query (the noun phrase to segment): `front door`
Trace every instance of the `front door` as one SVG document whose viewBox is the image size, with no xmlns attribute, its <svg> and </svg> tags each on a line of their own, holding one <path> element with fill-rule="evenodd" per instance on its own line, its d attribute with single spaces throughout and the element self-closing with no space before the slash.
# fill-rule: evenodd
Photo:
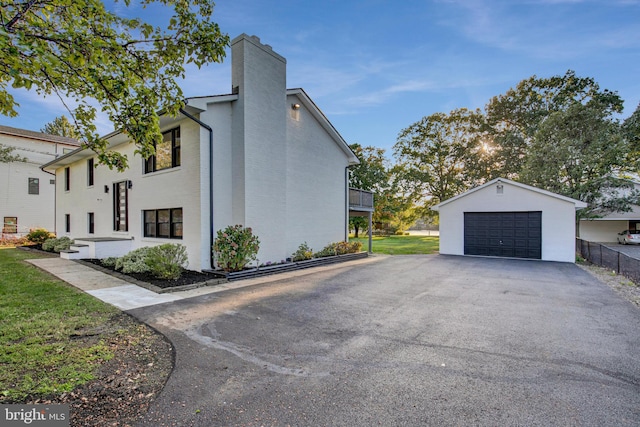
<svg viewBox="0 0 640 427">
<path fill-rule="evenodd" d="M 113 186 L 114 212 L 114 231 L 128 231 L 128 181 L 121 181 L 123 182 L 114 183 Z"/>
</svg>

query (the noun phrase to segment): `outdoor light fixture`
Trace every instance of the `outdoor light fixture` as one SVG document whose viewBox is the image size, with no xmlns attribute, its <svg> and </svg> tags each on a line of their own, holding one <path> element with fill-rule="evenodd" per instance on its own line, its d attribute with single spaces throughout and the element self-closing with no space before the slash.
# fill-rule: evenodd
<svg viewBox="0 0 640 427">
<path fill-rule="evenodd" d="M 109 193 L 109 187 L 108 185 L 104 185 L 104 193 Z"/>
<path fill-rule="evenodd" d="M 294 110 L 299 110 L 300 108 L 300 104 L 294 103 L 296 104 L 292 104 L 291 107 Z"/>
<path fill-rule="evenodd" d="M 128 189 L 132 189 L 133 185 L 132 181 L 130 179 L 127 183 L 127 185 Z"/>
</svg>

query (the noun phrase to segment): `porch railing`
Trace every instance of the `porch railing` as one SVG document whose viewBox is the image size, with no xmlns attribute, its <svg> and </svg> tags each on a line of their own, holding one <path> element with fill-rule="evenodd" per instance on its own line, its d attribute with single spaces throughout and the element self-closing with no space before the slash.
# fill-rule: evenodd
<svg viewBox="0 0 640 427">
<path fill-rule="evenodd" d="M 363 190 L 359 189 L 351 188 L 349 190 L 349 208 L 353 210 L 366 211 L 374 211 L 374 193 L 370 191 Z"/>
</svg>

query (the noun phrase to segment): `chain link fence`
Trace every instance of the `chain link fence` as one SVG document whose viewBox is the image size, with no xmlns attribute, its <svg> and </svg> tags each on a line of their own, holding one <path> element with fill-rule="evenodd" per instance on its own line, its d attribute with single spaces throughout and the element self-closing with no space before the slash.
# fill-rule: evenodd
<svg viewBox="0 0 640 427">
<path fill-rule="evenodd" d="M 632 257 L 599 243 L 586 241 L 581 239 L 576 239 L 576 253 L 586 260 L 596 265 L 607 268 L 617 273 L 626 277 L 635 283 L 640 285 L 640 260 Z"/>
</svg>

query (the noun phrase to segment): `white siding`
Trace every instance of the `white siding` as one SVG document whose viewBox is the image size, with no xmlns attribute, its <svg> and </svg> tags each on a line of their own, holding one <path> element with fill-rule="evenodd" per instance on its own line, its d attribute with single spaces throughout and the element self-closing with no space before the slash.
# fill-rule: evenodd
<svg viewBox="0 0 640 427">
<path fill-rule="evenodd" d="M 288 115 L 287 152 L 287 208 L 286 222 L 287 226 L 287 235 L 286 252 L 289 257 L 305 240 L 314 251 L 318 251 L 329 243 L 345 240 L 346 211 L 345 207 L 346 193 L 345 168 L 349 165 L 344 153 L 303 105 L 300 106 L 295 119 Z M 291 96 L 287 104 L 303 104 L 295 96 Z"/>
<path fill-rule="evenodd" d="M 497 194 L 496 185 L 491 185 L 466 195 L 443 205 L 439 207 L 440 223 L 440 254 L 464 255 L 464 212 L 509 212 L 542 211 L 542 260 L 568 262 L 575 262 L 575 205 L 571 202 L 503 182 L 503 194 Z"/>
<path fill-rule="evenodd" d="M 580 224 L 580 238 L 584 240 L 595 242 L 617 242 L 617 233 L 621 232 L 629 227 L 629 220 L 582 220 Z"/>
<path fill-rule="evenodd" d="M 200 188 L 200 126 L 189 120 L 184 120 L 162 131 L 181 126 L 181 163 L 179 167 L 167 169 L 145 175 L 142 159 L 134 154 L 135 147 L 134 143 L 125 143 L 117 146 L 113 150 L 126 154 L 129 160 L 129 168 L 121 173 L 99 165 L 94 172 L 94 185 L 90 187 L 87 183 L 87 159 L 78 160 L 69 166 L 71 179 L 69 192 L 64 190 L 64 167 L 57 168 L 56 173 L 59 184 L 57 188 L 58 206 L 57 225 L 58 235 L 67 235 L 72 238 L 95 237 L 110 237 L 133 238 L 132 248 L 157 245 L 164 243 L 179 243 L 187 246 L 190 268 L 198 270 L 201 268 L 201 249 L 200 245 L 201 223 Z M 183 208 L 183 239 L 143 238 L 143 209 Z M 129 227 L 127 232 L 113 231 L 113 184 L 121 181 L 132 181 L 132 187 L 128 192 L 129 207 L 128 212 Z M 88 212 L 95 213 L 95 232 L 92 237 L 88 233 Z M 65 214 L 71 214 L 71 229 L 69 233 L 65 233 Z M 105 185 L 109 191 L 105 194 Z"/>
<path fill-rule="evenodd" d="M 7 217 L 17 217 L 18 233 L 23 234 L 34 228 L 44 228 L 50 231 L 54 231 L 55 225 L 55 185 L 50 182 L 56 179 L 50 174 L 43 172 L 39 167 L 43 164 L 55 159 L 56 154 L 62 154 L 64 148 L 71 149 L 77 148 L 69 145 L 4 134 L 0 134 L 0 144 L 16 148 L 12 153 L 27 158 L 27 162 L 0 163 L 0 221 Z M 37 178 L 39 182 L 39 194 L 29 194 L 28 188 L 29 178 Z"/>
</svg>

